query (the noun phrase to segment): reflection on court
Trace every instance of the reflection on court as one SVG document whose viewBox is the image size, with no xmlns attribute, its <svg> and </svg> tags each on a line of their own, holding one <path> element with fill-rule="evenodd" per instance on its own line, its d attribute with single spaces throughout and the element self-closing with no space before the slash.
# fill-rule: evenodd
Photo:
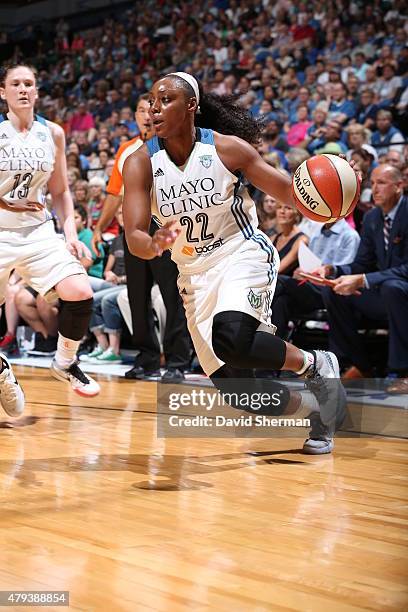
<svg viewBox="0 0 408 612">
<path fill-rule="evenodd" d="M 407 608 L 406 501 L 407 496 L 406 441 L 387 438 L 338 438 L 334 456 L 310 457 L 300 454 L 301 439 L 160 439 L 156 438 L 155 384 L 102 378 L 103 393 L 93 400 L 82 400 L 41 370 L 16 368 L 29 400 L 26 415 L 18 427 L 10 427 L 4 418 L 0 424 L 0 468 L 2 560 L 0 572 L 0 589 L 69 590 L 72 610 L 252 610 L 401 610 Z"/>
</svg>

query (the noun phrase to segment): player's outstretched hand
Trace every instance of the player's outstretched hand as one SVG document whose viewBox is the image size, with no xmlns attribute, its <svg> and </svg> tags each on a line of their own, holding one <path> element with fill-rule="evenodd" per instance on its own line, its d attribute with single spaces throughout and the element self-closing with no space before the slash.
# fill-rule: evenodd
<svg viewBox="0 0 408 612">
<path fill-rule="evenodd" d="M 171 248 L 181 231 L 181 230 L 177 221 L 169 221 L 158 230 L 155 233 L 152 238 L 152 247 L 158 256 L 161 256 L 164 250 Z"/>
<path fill-rule="evenodd" d="M 92 261 L 93 260 L 92 255 L 90 251 L 85 244 L 77 239 L 70 239 L 72 240 L 67 240 L 66 245 L 71 254 L 75 256 L 79 260 L 84 259 L 82 258 L 88 259 Z"/>
</svg>

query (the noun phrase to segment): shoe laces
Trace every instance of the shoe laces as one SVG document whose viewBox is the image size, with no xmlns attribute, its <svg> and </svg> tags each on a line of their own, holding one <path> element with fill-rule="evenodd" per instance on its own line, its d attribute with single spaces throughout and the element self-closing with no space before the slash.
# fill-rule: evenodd
<svg viewBox="0 0 408 612">
<path fill-rule="evenodd" d="M 305 373 L 305 383 L 307 388 L 316 396 L 319 401 L 323 402 L 327 401 L 328 397 L 327 381 L 323 378 L 317 369 L 316 356 L 315 357 L 315 361 Z"/>
<path fill-rule="evenodd" d="M 85 375 L 85 373 L 81 370 L 76 362 L 75 361 L 67 370 L 67 372 L 78 380 L 83 384 L 89 384 L 90 382 L 89 378 Z"/>
<path fill-rule="evenodd" d="M 17 383 L 12 385 L 8 385 L 3 389 L 2 389 L 1 393 L 4 397 L 7 402 L 10 402 L 16 399 L 17 399 L 17 391 L 18 387 Z"/>
</svg>

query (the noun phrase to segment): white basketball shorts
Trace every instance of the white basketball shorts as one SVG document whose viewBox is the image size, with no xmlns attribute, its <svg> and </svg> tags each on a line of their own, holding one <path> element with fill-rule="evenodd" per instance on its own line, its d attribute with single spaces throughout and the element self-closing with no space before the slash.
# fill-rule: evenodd
<svg viewBox="0 0 408 612">
<path fill-rule="evenodd" d="M 56 284 L 65 278 L 77 274 L 86 274 L 85 270 L 78 260 L 69 252 L 64 241 L 56 234 L 52 221 L 48 221 L 40 225 L 21 228 L 0 228 L 0 305 L 4 302 L 7 284 L 13 268 L 22 277 L 25 283 L 33 288 L 41 295 L 45 296 Z"/>
<path fill-rule="evenodd" d="M 225 364 L 214 353 L 212 345 L 212 327 L 214 315 L 226 311 L 238 311 L 246 313 L 259 320 L 261 330 L 274 333 L 276 329 L 271 323 L 271 306 L 276 284 L 279 265 L 279 255 L 267 237 L 261 232 L 257 232 L 253 238 L 242 243 L 239 249 L 207 271 L 195 275 L 179 274 L 178 287 L 184 303 L 188 327 L 199 361 L 208 377 Z"/>
</svg>

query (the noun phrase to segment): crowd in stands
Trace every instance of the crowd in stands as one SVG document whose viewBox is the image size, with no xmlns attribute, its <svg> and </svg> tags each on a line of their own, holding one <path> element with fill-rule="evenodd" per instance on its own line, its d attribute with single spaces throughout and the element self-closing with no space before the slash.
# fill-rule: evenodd
<svg viewBox="0 0 408 612">
<path fill-rule="evenodd" d="M 190 72 L 203 83 L 205 91 L 232 96 L 263 123 L 263 136 L 258 149 L 267 162 L 290 175 L 303 160 L 318 153 L 344 154 L 359 163 L 363 179 L 360 200 L 352 216 L 330 228 L 302 218 L 288 203 L 278 202 L 250 187 L 258 206 L 260 226 L 279 250 L 285 287 L 278 285 L 279 316 L 278 333 L 285 335 L 291 312 L 282 294 L 297 281 L 298 249 L 302 242 L 313 248 L 326 265 L 340 266 L 354 262 L 366 214 L 377 205 L 372 196 L 372 171 L 386 163 L 395 167 L 395 183 L 401 175 L 403 194 L 408 195 L 407 103 L 408 99 L 408 21 L 403 0 L 385 1 L 340 0 L 335 4 L 314 0 L 279 0 L 273 2 L 250 0 L 205 0 L 198 4 L 189 0 L 179 3 L 147 0 L 84 31 L 76 31 L 74 22 L 61 19 L 55 23 L 54 37 L 33 39 L 31 56 L 23 53 L 19 44 L 11 46 L 10 62 L 27 61 L 37 67 L 39 94 L 37 112 L 62 126 L 66 134 L 68 175 L 81 239 L 87 244 L 103 208 L 107 184 L 113 168 L 115 154 L 121 145 L 139 134 L 134 115 L 137 100 L 160 75 L 179 70 Z M 113 361 L 120 360 L 121 318 L 114 300 L 127 281 L 120 256 L 121 219 L 119 214 L 104 233 L 105 251 L 85 266 L 95 283 L 94 290 L 103 293 L 97 301 L 91 327 L 99 342 L 90 359 Z M 321 294 L 310 295 L 311 309 L 324 306 Z M 6 344 L 15 332 L 11 328 Z"/>
</svg>

